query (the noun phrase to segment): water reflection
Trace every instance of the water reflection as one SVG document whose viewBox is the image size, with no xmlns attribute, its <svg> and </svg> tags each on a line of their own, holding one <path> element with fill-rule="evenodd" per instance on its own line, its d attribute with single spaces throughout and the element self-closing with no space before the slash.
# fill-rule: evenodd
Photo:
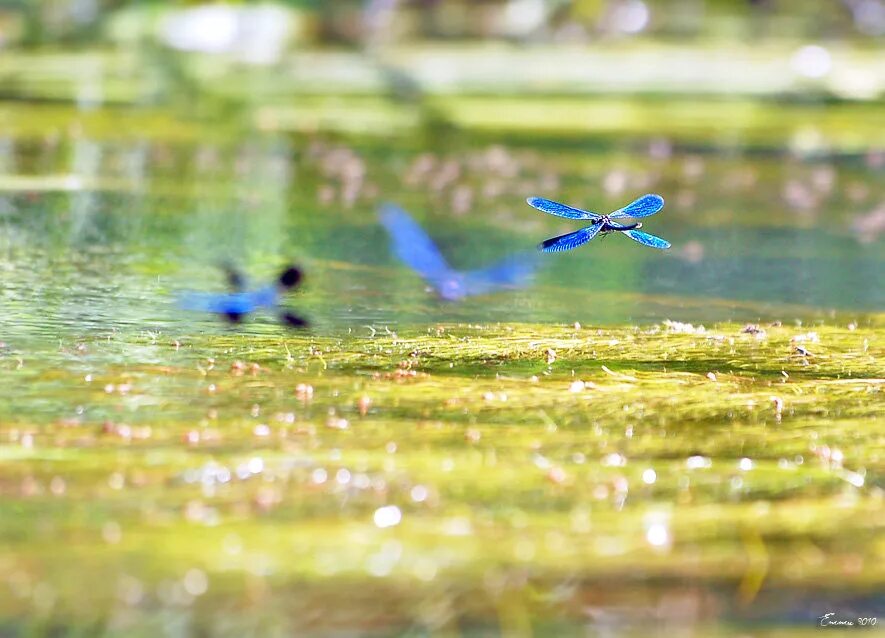
<svg viewBox="0 0 885 638">
<path fill-rule="evenodd" d="M 232 323 L 239 323 L 247 315 L 264 308 L 276 310 L 282 322 L 290 327 L 303 327 L 307 325 L 306 320 L 279 306 L 281 295 L 298 286 L 302 279 L 302 271 L 292 265 L 283 270 L 275 282 L 253 290 L 245 290 L 246 282 L 243 276 L 233 268 L 227 268 L 228 281 L 233 291 L 226 294 L 191 292 L 180 295 L 177 303 L 182 309 L 220 315 Z"/>
<path fill-rule="evenodd" d="M 211 286 L 213 265 L 232 256 L 249 271 L 270 275 L 283 263 L 302 262 L 311 274 L 300 305 L 318 330 L 338 330 L 364 324 L 395 325 L 444 321 L 467 322 L 505 321 L 586 323 L 659 322 L 667 318 L 695 322 L 809 319 L 824 311 L 873 312 L 885 306 L 885 292 L 875 283 L 885 277 L 875 205 L 883 196 L 879 165 L 868 162 L 808 164 L 763 156 L 703 157 L 670 148 L 663 158 L 626 159 L 620 152 L 539 146 L 472 146 L 463 140 L 461 153 L 428 154 L 424 148 L 375 142 L 352 146 L 271 134 L 189 145 L 139 139 L 111 144 L 78 132 L 39 140 L 6 138 L 0 145 L 0 159 L 9 188 L 0 205 L 0 262 L 6 333 L 47 337 L 137 326 L 180 332 L 195 329 L 198 321 L 175 312 L 174 291 Z M 647 187 L 672 195 L 668 214 L 657 217 L 655 228 L 675 244 L 671 254 L 663 255 L 632 244 L 596 238 L 586 249 L 545 261 L 542 274 L 533 258 L 518 251 L 541 237 L 572 230 L 568 221 L 531 214 L 522 197 L 542 188 L 568 201 L 616 207 L 623 191 Z M 388 209 L 377 224 L 377 200 L 393 196 L 422 210 L 441 251 L 403 210 Z M 780 197 L 792 182 L 815 194 L 812 208 L 797 208 Z M 434 288 L 436 300 L 392 265 L 391 240 L 396 255 Z M 279 330 L 277 321 L 260 316 L 248 324 L 249 330 Z M 77 178 L 78 189 L 55 177 Z M 198 329 L 224 329 L 202 321 Z"/>
<path fill-rule="evenodd" d="M 530 252 L 514 254 L 490 266 L 471 271 L 457 271 L 450 267 L 432 240 L 405 211 L 393 204 L 385 204 L 382 208 L 379 217 L 382 224 L 392 239 L 392 250 L 397 257 L 425 280 L 441 298 L 450 301 L 457 301 L 469 296 L 489 294 L 498 291 L 525 287 L 532 277 L 537 265 L 537 258 Z"/>
</svg>

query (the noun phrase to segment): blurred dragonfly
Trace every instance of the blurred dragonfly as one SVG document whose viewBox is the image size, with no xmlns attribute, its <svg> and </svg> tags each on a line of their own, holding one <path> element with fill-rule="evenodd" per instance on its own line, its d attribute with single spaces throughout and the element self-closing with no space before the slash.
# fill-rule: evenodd
<svg viewBox="0 0 885 638">
<path fill-rule="evenodd" d="M 423 278 L 443 300 L 454 301 L 470 296 L 489 294 L 500 290 L 519 288 L 528 284 L 537 266 L 534 253 L 525 253 L 512 255 L 486 268 L 470 271 L 458 271 L 451 268 L 432 240 L 407 212 L 392 204 L 384 204 L 379 215 L 381 223 L 391 237 L 393 252 L 399 259 Z"/>
<path fill-rule="evenodd" d="M 253 290 L 245 290 L 246 281 L 240 272 L 228 265 L 224 265 L 226 276 L 232 292 L 224 294 L 192 292 L 186 293 L 179 298 L 178 306 L 186 310 L 206 312 L 220 315 L 232 323 L 239 323 L 246 315 L 262 308 L 278 309 L 281 322 L 293 327 L 303 327 L 307 325 L 306 320 L 278 306 L 280 295 L 296 287 L 302 279 L 302 272 L 294 266 L 290 266 L 283 270 L 275 282 Z"/>
<path fill-rule="evenodd" d="M 528 204 L 546 213 L 560 217 L 578 220 L 591 220 L 591 224 L 574 232 L 548 239 L 537 245 L 540 251 L 549 253 L 571 250 L 588 242 L 598 234 L 607 234 L 613 232 L 621 232 L 640 244 L 663 250 L 670 249 L 670 243 L 663 239 L 639 230 L 641 223 L 621 224 L 612 220 L 628 218 L 641 218 L 654 215 L 664 207 L 664 199 L 656 194 L 646 194 L 622 208 L 605 215 L 574 208 L 561 203 L 538 197 L 533 197 L 526 200 Z"/>
</svg>

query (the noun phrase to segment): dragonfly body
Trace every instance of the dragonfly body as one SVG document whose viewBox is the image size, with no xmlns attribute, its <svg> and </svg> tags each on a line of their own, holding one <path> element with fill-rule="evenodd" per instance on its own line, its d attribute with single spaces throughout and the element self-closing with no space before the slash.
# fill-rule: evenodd
<svg viewBox="0 0 885 638">
<path fill-rule="evenodd" d="M 664 205 L 663 197 L 655 194 L 646 194 L 622 208 L 605 215 L 572 207 L 550 200 L 536 197 L 528 198 L 527 203 L 541 211 L 552 215 L 569 219 L 591 221 L 590 225 L 568 234 L 548 239 L 540 243 L 538 247 L 541 252 L 560 252 L 573 249 L 588 242 L 597 235 L 619 232 L 644 245 L 663 250 L 669 249 L 670 245 L 666 240 L 639 230 L 642 226 L 641 222 L 625 224 L 613 220 L 619 219 L 648 217 L 660 211 Z"/>
<path fill-rule="evenodd" d="M 234 292 L 223 294 L 202 293 L 194 292 L 185 294 L 180 301 L 180 305 L 186 309 L 206 312 L 223 315 L 233 321 L 238 321 L 244 316 L 262 308 L 275 307 L 279 298 L 279 291 L 276 285 L 269 285 L 252 291 Z"/>
</svg>

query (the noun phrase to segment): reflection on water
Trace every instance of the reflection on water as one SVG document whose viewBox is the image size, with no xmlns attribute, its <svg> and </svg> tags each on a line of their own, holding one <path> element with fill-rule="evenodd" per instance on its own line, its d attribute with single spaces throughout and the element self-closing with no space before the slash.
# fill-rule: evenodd
<svg viewBox="0 0 885 638">
<path fill-rule="evenodd" d="M 885 267 L 879 239 L 852 230 L 883 198 L 881 167 L 874 162 L 814 163 L 769 156 L 702 156 L 674 151 L 632 154 L 621 151 L 448 143 L 445 154 L 402 143 L 329 144 L 313 139 L 266 135 L 221 144 L 175 145 L 159 141 L 109 142 L 72 133 L 38 140 L 3 138 L 0 149 L 5 194 L 0 205 L 5 330 L 22 337 L 135 326 L 179 332 L 215 328 L 209 323 L 175 313 L 172 292 L 186 288 L 223 288 L 212 266 L 227 259 L 267 277 L 291 261 L 307 264 L 306 288 L 298 303 L 323 331 L 364 324 L 399 324 L 445 321 L 652 322 L 670 318 L 700 321 L 736 319 L 812 319 L 826 312 L 861 313 L 883 308 Z M 523 290 L 503 290 L 454 304 L 442 304 L 390 255 L 387 238 L 374 213 L 381 200 L 402 201 L 435 239 L 447 260 L 468 272 L 533 247 L 541 236 L 570 230 L 567 220 L 541 219 L 523 204 L 526 195 L 544 194 L 602 211 L 616 208 L 627 196 L 655 189 L 669 200 L 654 226 L 675 246 L 669 255 L 601 238 L 574 254 L 543 256 L 535 283 Z"/>
<path fill-rule="evenodd" d="M 459 271 L 452 268 L 432 240 L 405 211 L 392 204 L 385 204 L 380 211 L 379 218 L 382 225 L 391 237 L 391 250 L 403 263 L 413 270 L 429 284 L 440 298 L 450 301 L 459 301 L 472 296 L 490 295 L 497 292 L 518 290 L 528 285 L 536 269 L 539 258 L 537 254 L 526 251 L 512 254 L 491 265 L 470 271 Z"/>
</svg>

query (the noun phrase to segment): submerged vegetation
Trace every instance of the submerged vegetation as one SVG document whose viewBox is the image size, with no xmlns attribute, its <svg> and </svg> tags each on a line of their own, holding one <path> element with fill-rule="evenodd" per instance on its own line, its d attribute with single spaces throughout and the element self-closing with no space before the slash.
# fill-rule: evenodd
<svg viewBox="0 0 885 638">
<path fill-rule="evenodd" d="M 445 325 L 397 330 L 359 328 L 342 335 L 141 333 L 81 339 L 41 353 L 4 349 L 0 364 L 2 495 L 0 614 L 31 630 L 60 623 L 74 631 L 100 627 L 109 635 L 155 635 L 174 626 L 233 635 L 243 631 L 277 635 L 359 626 L 370 633 L 505 630 L 518 635 L 541 629 L 569 634 L 625 605 L 638 635 L 657 624 L 703 627 L 715 621 L 764 620 L 777 625 L 827 599 L 862 608 L 885 580 L 885 551 L 879 531 L 885 523 L 885 408 L 881 316 L 846 325 L 717 325 L 706 328 L 673 322 L 641 328 L 509 324 Z"/>
</svg>

